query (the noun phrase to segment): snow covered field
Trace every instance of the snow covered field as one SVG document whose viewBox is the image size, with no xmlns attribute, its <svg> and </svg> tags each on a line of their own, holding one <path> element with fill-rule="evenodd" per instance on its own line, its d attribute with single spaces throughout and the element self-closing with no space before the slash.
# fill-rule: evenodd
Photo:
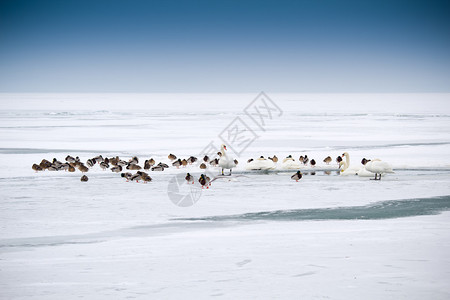
<svg viewBox="0 0 450 300">
<path fill-rule="evenodd" d="M 268 94 L 282 112 L 275 111 L 260 127 L 243 111 L 258 96 L 254 94 L 48 94 L 1 94 L 0 100 L 0 299 L 34 298 L 39 299 L 207 298 L 215 296 L 230 299 L 281 298 L 324 299 L 450 299 L 450 261 L 450 94 Z M 247 125 L 252 140 L 247 146 L 229 145 L 241 154 L 232 154 L 240 161 L 233 177 L 216 179 L 210 188 L 201 191 L 197 182 L 193 189 L 186 184 L 174 185 L 175 176 L 190 172 L 198 177 L 201 172 L 198 166 L 149 173 L 154 180 L 147 184 L 124 181 L 118 174 L 102 170 L 96 165 L 87 174 L 89 182 L 80 182 L 81 172 L 34 172 L 30 167 L 44 158 L 64 160 L 67 155 L 78 156 L 84 161 L 99 154 L 129 159 L 136 154 L 142 161 L 149 158 L 168 163 L 167 154 L 173 153 L 182 158 L 197 155 L 211 143 L 219 148 L 223 138 L 230 139 L 230 129 L 237 116 Z M 289 179 L 295 170 L 249 171 L 245 168 L 246 159 L 275 155 L 279 157 L 307 155 L 319 162 L 315 168 L 303 168 L 304 176 L 298 183 Z M 378 181 L 356 176 L 340 176 L 334 158 L 344 152 L 350 153 L 351 163 L 359 165 L 362 158 L 380 158 L 392 164 L 395 172 Z M 186 207 L 175 206 L 169 194 L 189 195 L 193 190 L 199 198 L 193 205 Z M 321 162 L 328 154 L 334 159 L 329 166 Z"/>
</svg>

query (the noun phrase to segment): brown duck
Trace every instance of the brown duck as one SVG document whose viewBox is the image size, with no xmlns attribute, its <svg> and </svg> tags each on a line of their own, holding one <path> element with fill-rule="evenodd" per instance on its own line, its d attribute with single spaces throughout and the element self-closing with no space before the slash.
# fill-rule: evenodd
<svg viewBox="0 0 450 300">
<path fill-rule="evenodd" d="M 181 162 L 183 167 L 186 167 L 188 165 L 188 161 L 185 159 L 184 158 Z"/>
<path fill-rule="evenodd" d="M 333 159 L 329 156 L 327 156 L 323 161 L 324 163 L 329 164 L 332 160 Z"/>
<path fill-rule="evenodd" d="M 40 171 L 44 170 L 42 168 L 42 167 L 36 164 L 33 164 L 32 167 L 33 170 L 37 172 Z"/>
<path fill-rule="evenodd" d="M 140 170 L 141 168 L 140 166 L 136 164 L 130 163 L 126 168 L 126 169 L 131 170 Z"/>
<path fill-rule="evenodd" d="M 182 163 L 181 159 L 180 159 L 176 160 L 176 161 L 172 163 L 172 165 L 178 168 L 182 165 Z"/>
</svg>

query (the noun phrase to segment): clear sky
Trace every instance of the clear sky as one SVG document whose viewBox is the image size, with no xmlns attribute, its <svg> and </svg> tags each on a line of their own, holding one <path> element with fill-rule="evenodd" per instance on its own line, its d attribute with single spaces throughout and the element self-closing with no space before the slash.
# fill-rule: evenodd
<svg viewBox="0 0 450 300">
<path fill-rule="evenodd" d="M 263 90 L 271 92 L 450 92 L 450 1 L 342 0 L 221 1 L 211 0 L 192 1 L 89 0 L 42 0 L 36 1 L 0 0 L 0 92 L 255 92 Z"/>
</svg>

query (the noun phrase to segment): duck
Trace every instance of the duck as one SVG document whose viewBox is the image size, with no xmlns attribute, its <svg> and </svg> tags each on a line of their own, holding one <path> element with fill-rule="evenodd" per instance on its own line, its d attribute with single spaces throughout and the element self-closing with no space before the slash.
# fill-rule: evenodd
<svg viewBox="0 0 450 300">
<path fill-rule="evenodd" d="M 163 167 L 164 168 L 168 168 L 170 167 L 166 164 L 161 162 L 157 165 Z"/>
<path fill-rule="evenodd" d="M 265 160 L 264 156 L 260 156 L 258 159 L 254 160 L 247 164 L 246 169 L 249 170 L 267 170 L 274 169 L 275 167 L 275 165 L 272 160 L 266 159 Z"/>
<path fill-rule="evenodd" d="M 40 171 L 44 170 L 42 168 L 42 167 L 36 164 L 33 164 L 32 167 L 33 170 L 37 172 Z"/>
<path fill-rule="evenodd" d="M 209 156 L 205 155 L 203 158 L 203 161 L 206 163 L 208 163 L 210 160 Z"/>
<path fill-rule="evenodd" d="M 138 157 L 135 156 L 133 157 L 129 160 L 129 164 L 138 164 L 139 162 L 139 161 Z"/>
<path fill-rule="evenodd" d="M 65 163 L 61 165 L 58 167 L 58 170 L 62 170 L 67 171 L 69 169 L 70 165 L 69 163 Z"/>
<path fill-rule="evenodd" d="M 189 183 L 195 184 L 194 183 L 194 177 L 189 173 L 187 173 L 185 177 L 185 180 Z"/>
<path fill-rule="evenodd" d="M 311 159 L 310 164 L 312 167 L 315 167 L 316 163 L 317 162 L 313 159 Z"/>
<path fill-rule="evenodd" d="M 308 163 L 309 159 L 307 155 L 305 155 L 302 162 L 303 162 L 304 166 L 305 165 Z"/>
<path fill-rule="evenodd" d="M 143 174 L 142 176 L 141 174 L 141 179 L 142 179 L 144 183 L 151 182 L 152 180 L 152 178 L 147 174 Z"/>
<path fill-rule="evenodd" d="M 234 162 L 236 166 L 239 164 L 238 160 L 236 159 L 234 159 Z"/>
<path fill-rule="evenodd" d="M 63 163 L 59 161 L 55 158 L 53 158 L 52 165 L 55 167 L 59 168 Z"/>
<path fill-rule="evenodd" d="M 48 169 L 51 165 L 52 167 L 52 163 L 49 161 L 45 159 L 42 159 L 42 160 L 39 165 L 43 170 Z"/>
<path fill-rule="evenodd" d="M 172 165 L 178 168 L 182 165 L 182 163 L 181 159 L 177 159 L 176 161 L 172 163 Z"/>
<path fill-rule="evenodd" d="M 88 177 L 85 175 L 83 175 L 80 180 L 83 182 L 87 182 L 88 181 Z"/>
<path fill-rule="evenodd" d="M 374 174 L 375 174 L 375 176 L 374 180 L 381 180 L 381 178 L 382 174 L 391 173 L 395 173 L 392 169 L 391 165 L 379 159 L 375 159 L 371 160 L 366 160 L 365 167 L 366 170 Z M 376 176 L 379 175 L 378 177 Z"/>
<path fill-rule="evenodd" d="M 322 161 L 328 165 L 332 160 L 333 159 L 329 156 L 328 156 Z"/>
<path fill-rule="evenodd" d="M 168 156 L 168 159 L 172 161 L 176 160 L 177 158 L 174 154 L 170 153 Z"/>
<path fill-rule="evenodd" d="M 131 170 L 138 170 L 142 169 L 139 165 L 132 163 L 130 163 L 126 168 L 126 169 Z"/>
<path fill-rule="evenodd" d="M 251 158 L 247 160 L 247 163 L 249 163 L 253 161 L 253 158 Z"/>
<path fill-rule="evenodd" d="M 208 177 L 204 174 L 201 174 L 200 178 L 198 179 L 200 180 L 198 180 L 202 187 L 202 189 L 206 186 L 207 190 L 209 187 L 209 185 L 210 181 Z"/>
<path fill-rule="evenodd" d="M 64 159 L 69 163 L 75 163 L 76 162 L 75 158 L 69 155 Z"/>
<path fill-rule="evenodd" d="M 216 153 L 218 154 L 217 155 L 220 157 L 222 156 L 222 152 L 220 151 Z"/>
<path fill-rule="evenodd" d="M 104 157 L 103 159 L 102 155 L 99 155 L 93 158 L 93 159 L 96 163 L 100 163 L 104 161 Z"/>
<path fill-rule="evenodd" d="M 275 163 L 279 162 L 278 161 L 278 158 L 275 154 L 273 157 L 269 157 L 269 159 L 273 161 Z"/>
<path fill-rule="evenodd" d="M 136 182 L 139 182 L 140 178 L 141 180 L 141 175 L 137 173 L 135 174 L 134 174 L 130 177 L 130 181 L 132 181 L 136 180 Z"/>
<path fill-rule="evenodd" d="M 184 158 L 181 162 L 183 167 L 186 167 L 188 165 L 188 161 L 185 159 Z"/>
<path fill-rule="evenodd" d="M 152 158 L 151 157 L 148 161 L 150 165 L 151 166 L 155 165 L 155 160 Z"/>
<path fill-rule="evenodd" d="M 297 171 L 293 176 L 292 174 L 291 179 L 296 181 L 297 183 L 302 177 L 302 173 L 299 171 Z"/>
<path fill-rule="evenodd" d="M 111 171 L 117 173 L 118 173 L 122 171 L 122 166 L 115 166 L 111 168 Z"/>
<path fill-rule="evenodd" d="M 162 166 L 158 165 L 153 167 L 150 169 L 153 171 L 164 171 L 164 167 Z"/>
<path fill-rule="evenodd" d="M 201 163 L 199 167 L 201 168 L 199 169 L 206 169 L 207 167 L 205 163 Z"/>
<path fill-rule="evenodd" d="M 336 158 L 336 162 L 339 164 L 342 160 L 342 157 L 341 156 L 337 156 Z"/>
<path fill-rule="evenodd" d="M 144 168 L 145 170 L 149 170 L 151 168 L 151 164 L 150 166 L 149 160 L 145 160 L 144 164 Z"/>
<path fill-rule="evenodd" d="M 112 165 L 117 166 L 120 159 L 117 155 L 116 157 L 110 158 L 109 160 Z"/>
<path fill-rule="evenodd" d="M 139 171 L 135 174 L 137 174 L 141 177 L 139 178 L 145 182 L 143 183 L 146 183 L 152 180 L 152 178 L 145 172 Z"/>
<path fill-rule="evenodd" d="M 102 169 L 105 170 L 109 168 L 109 164 L 104 161 L 101 161 L 103 162 L 99 162 L 101 163 L 99 164 Z"/>
<path fill-rule="evenodd" d="M 192 164 L 198 160 L 196 157 L 192 156 L 190 156 L 187 160 L 188 163 L 191 164 Z"/>
<path fill-rule="evenodd" d="M 74 168 L 73 164 L 69 164 L 68 172 L 75 172 L 75 166 Z"/>
<path fill-rule="evenodd" d="M 131 173 L 127 172 L 125 173 L 121 173 L 121 177 L 125 178 L 128 182 L 129 181 L 133 175 Z"/>
<path fill-rule="evenodd" d="M 90 169 L 83 164 L 81 162 L 78 167 L 79 170 L 84 173 L 84 172 L 88 172 L 89 170 Z"/>
<path fill-rule="evenodd" d="M 228 156 L 225 151 L 227 151 L 226 145 L 222 143 L 221 148 L 221 154 L 222 154 L 219 161 L 219 166 L 221 167 L 222 171 L 222 175 L 224 175 L 224 169 L 228 169 L 230 170 L 230 174 L 228 175 L 231 175 L 232 171 L 233 168 L 237 166 L 236 165 L 233 158 L 229 157 Z"/>
<path fill-rule="evenodd" d="M 119 159 L 117 163 L 117 165 L 122 166 L 123 167 L 128 165 L 129 163 L 123 160 Z"/>
<path fill-rule="evenodd" d="M 88 167 L 92 168 L 96 162 L 96 161 L 92 159 L 88 159 L 86 162 L 86 163 L 88 166 Z"/>
<path fill-rule="evenodd" d="M 216 158 L 216 159 L 210 161 L 210 165 L 213 166 L 217 166 L 219 163 L 219 159 Z"/>
</svg>

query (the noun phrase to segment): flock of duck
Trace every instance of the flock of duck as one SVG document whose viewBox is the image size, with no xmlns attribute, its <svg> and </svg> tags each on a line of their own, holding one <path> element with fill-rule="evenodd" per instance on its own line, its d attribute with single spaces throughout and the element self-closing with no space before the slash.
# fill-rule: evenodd
<svg viewBox="0 0 450 300">
<path fill-rule="evenodd" d="M 157 165 L 153 158 L 144 161 L 143 167 L 140 166 L 138 157 L 133 157 L 127 161 L 122 159 L 117 156 L 108 158 L 101 155 L 88 159 L 85 163 L 81 162 L 80 158 L 68 155 L 63 163 L 55 158 L 51 161 L 44 159 L 38 164 L 33 164 L 31 168 L 37 172 L 46 170 L 51 171 L 62 171 L 74 172 L 78 170 L 83 173 L 87 172 L 97 164 L 103 170 L 110 170 L 115 173 L 120 173 L 120 176 L 128 181 L 141 181 L 145 183 L 152 181 L 151 177 L 146 171 L 163 171 L 169 167 L 169 165 L 160 161 Z M 394 173 L 391 166 L 389 164 L 378 159 L 369 159 L 363 158 L 361 162 L 361 166 L 350 165 L 350 155 L 345 151 L 341 156 L 337 156 L 335 160 L 338 165 L 342 176 L 355 175 L 363 177 L 370 177 L 374 176 L 374 180 L 381 180 L 381 174 Z M 171 163 L 172 167 L 180 168 L 192 165 L 197 162 L 198 168 L 205 170 L 209 167 L 219 167 L 221 170 L 221 176 L 225 175 L 223 170 L 229 170 L 229 176 L 239 162 L 227 154 L 227 149 L 226 145 L 221 145 L 221 151 L 217 152 L 217 157 L 211 158 L 206 154 L 200 162 L 197 157 L 191 156 L 183 160 L 172 153 L 167 156 Z M 317 163 L 315 159 L 311 159 L 306 155 L 301 155 L 297 161 L 291 155 L 287 155 L 280 163 L 279 169 L 288 170 L 298 170 L 291 177 L 292 180 L 299 181 L 302 177 L 301 169 L 307 167 L 315 168 Z M 276 169 L 279 161 L 278 157 L 276 155 L 266 158 L 263 155 L 258 158 L 248 160 L 245 168 L 248 170 L 271 170 Z M 216 178 L 212 179 L 205 174 L 201 174 L 198 181 L 202 187 L 208 188 Z M 189 184 L 195 184 L 195 178 L 189 173 L 187 173 L 185 179 Z M 327 166 L 334 160 L 328 155 L 323 161 Z M 84 173 L 81 178 L 81 182 L 86 182 L 90 179 Z M 134 174 L 127 171 L 137 171 Z"/>
</svg>

